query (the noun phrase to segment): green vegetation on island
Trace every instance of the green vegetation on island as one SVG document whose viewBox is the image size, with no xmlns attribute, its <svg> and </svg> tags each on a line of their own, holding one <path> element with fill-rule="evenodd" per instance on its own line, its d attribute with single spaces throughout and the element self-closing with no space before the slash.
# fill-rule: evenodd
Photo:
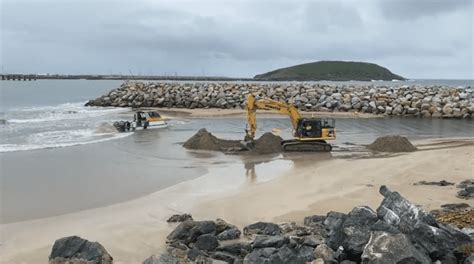
<svg viewBox="0 0 474 264">
<path fill-rule="evenodd" d="M 318 81 L 322 80 L 335 81 L 346 81 L 355 80 L 360 81 L 383 80 L 406 80 L 402 77 L 393 73 L 388 69 L 373 63 L 341 61 L 318 61 L 320 62 L 307 63 L 279 69 L 255 76 L 254 80 L 283 81 Z"/>
</svg>

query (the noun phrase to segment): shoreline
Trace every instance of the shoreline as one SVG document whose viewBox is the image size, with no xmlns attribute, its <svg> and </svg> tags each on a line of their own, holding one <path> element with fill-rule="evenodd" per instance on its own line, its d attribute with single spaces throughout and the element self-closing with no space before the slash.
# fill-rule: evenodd
<svg viewBox="0 0 474 264">
<path fill-rule="evenodd" d="M 455 187 L 421 186 L 414 186 L 413 183 L 422 180 L 445 180 L 457 182 L 472 177 L 474 148 L 473 139 L 443 138 L 415 142 L 431 149 L 410 153 L 364 159 L 350 158 L 323 158 L 314 163 L 314 156 L 306 156 L 285 157 L 255 166 L 256 179 L 265 178 L 264 182 L 236 186 L 235 182 L 223 177 L 233 171 L 225 164 L 216 168 L 211 168 L 208 173 L 195 179 L 183 182 L 146 196 L 123 203 L 54 217 L 1 225 L 2 240 L 0 249 L 2 257 L 1 263 L 40 263 L 46 260 L 55 239 L 70 235 L 78 235 L 93 241 L 100 241 L 114 258 L 116 263 L 139 263 L 150 255 L 159 253 L 165 246 L 165 237 L 175 226 L 164 222 L 171 215 L 177 213 L 190 213 L 197 219 L 209 219 L 222 218 L 241 227 L 245 225 L 259 220 L 274 221 L 300 221 L 303 215 L 324 214 L 332 210 L 346 212 L 353 207 L 362 204 L 373 206 L 381 200 L 377 191 L 379 184 L 385 184 L 420 205 L 427 209 L 436 209 L 442 204 L 452 202 L 465 202 L 473 206 L 473 201 L 455 198 Z M 273 168 L 275 162 L 281 165 L 269 173 L 268 168 Z M 233 176 L 244 180 L 248 178 L 238 173 Z M 266 166 L 266 170 L 260 170 L 260 166 Z M 229 166 L 242 166 L 242 164 L 233 164 Z M 464 142 L 465 146 L 457 146 Z M 445 160 L 451 161 L 446 165 Z"/>
<path fill-rule="evenodd" d="M 200 109 L 171 108 L 162 107 L 148 107 L 144 109 L 152 109 L 166 114 L 175 116 L 180 117 L 180 116 L 196 118 L 228 117 L 235 118 L 242 118 L 246 116 L 246 110 L 242 109 L 220 109 L 216 108 Z M 326 112 L 310 111 L 308 112 L 302 112 L 300 113 L 302 117 L 313 117 L 311 116 L 334 118 L 386 118 L 387 116 L 371 114 L 369 113 L 347 112 Z M 287 115 L 275 111 L 267 110 L 259 110 L 258 117 L 269 117 L 276 118 L 274 117 L 288 118 Z"/>
</svg>

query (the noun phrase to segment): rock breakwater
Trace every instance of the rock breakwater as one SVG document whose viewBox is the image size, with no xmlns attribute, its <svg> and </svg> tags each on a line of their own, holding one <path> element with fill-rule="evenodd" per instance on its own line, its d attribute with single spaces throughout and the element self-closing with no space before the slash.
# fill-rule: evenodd
<svg viewBox="0 0 474 264">
<path fill-rule="evenodd" d="M 410 202 L 398 193 L 390 190 L 385 186 L 380 186 L 380 192 L 384 198 L 376 211 L 366 206 L 357 206 L 347 213 L 331 211 L 325 215 L 313 215 L 305 217 L 302 225 L 294 222 L 288 222 L 277 224 L 269 222 L 258 222 L 245 226 L 241 232 L 239 228 L 221 219 L 201 221 L 195 221 L 189 214 L 175 215 L 171 218 L 179 222 L 166 238 L 166 251 L 159 255 L 154 255 L 144 260 L 142 264 L 173 263 L 240 263 L 249 264 L 272 263 L 397 263 L 472 263 L 474 248 L 471 216 L 474 211 L 468 204 L 448 204 L 438 211 L 431 213 Z M 105 264 L 112 263 L 113 259 L 99 243 L 73 236 L 60 239 L 55 242 L 50 257 L 50 264 L 76 263 Z"/>
<path fill-rule="evenodd" d="M 327 84 L 298 82 L 276 83 L 252 82 L 195 82 L 191 83 L 169 82 L 125 82 L 118 88 L 111 91 L 107 94 L 86 102 L 87 106 L 149 107 L 188 108 L 208 108 L 243 109 L 245 105 L 246 95 L 250 93 L 263 97 L 296 105 L 302 111 L 339 112 L 358 112 L 392 116 L 407 116 L 431 118 L 471 118 L 474 112 L 473 88 L 460 88 L 441 86 L 422 86 L 418 85 L 384 86 L 341 84 Z"/>
<path fill-rule="evenodd" d="M 266 222 L 257 222 L 243 228 L 243 237 L 235 236 L 233 241 L 223 241 L 218 237 L 226 230 L 237 228 L 220 219 L 213 221 L 197 221 L 187 220 L 178 225 L 167 237 L 167 252 L 155 259 L 170 260 L 174 263 L 242 263 L 246 264 L 269 263 L 411 263 L 462 263 L 471 253 L 472 238 L 466 232 L 470 230 L 461 230 L 451 225 L 439 222 L 432 214 L 413 204 L 399 194 L 382 185 L 379 192 L 385 197 L 376 211 L 364 205 L 356 207 L 348 213 L 330 212 L 325 216 L 314 215 L 306 217 L 302 226 L 293 222 L 277 224 Z M 159 261 L 151 263 L 165 263 Z"/>
</svg>

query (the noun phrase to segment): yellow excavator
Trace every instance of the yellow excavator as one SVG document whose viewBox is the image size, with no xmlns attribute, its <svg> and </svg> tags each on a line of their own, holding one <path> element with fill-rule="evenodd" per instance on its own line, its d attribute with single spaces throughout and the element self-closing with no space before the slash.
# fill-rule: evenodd
<svg viewBox="0 0 474 264">
<path fill-rule="evenodd" d="M 282 141 L 282 147 L 284 151 L 297 151 L 328 152 L 332 150 L 332 146 L 325 140 L 332 140 L 336 139 L 335 124 L 335 119 L 319 118 L 302 118 L 297 108 L 293 105 L 280 102 L 268 99 L 257 99 L 254 95 L 250 94 L 247 97 L 246 107 L 247 109 L 247 125 L 245 141 L 250 142 L 254 140 L 257 128 L 256 119 L 256 111 L 260 109 L 265 110 L 275 110 L 283 114 L 289 115 L 293 129 L 293 133 L 294 139 Z"/>
</svg>

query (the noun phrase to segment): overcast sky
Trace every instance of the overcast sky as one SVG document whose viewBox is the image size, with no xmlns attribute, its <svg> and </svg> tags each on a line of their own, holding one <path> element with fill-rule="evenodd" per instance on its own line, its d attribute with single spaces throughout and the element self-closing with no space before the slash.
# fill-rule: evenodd
<svg viewBox="0 0 474 264">
<path fill-rule="evenodd" d="M 1 0 L 1 62 L 4 72 L 45 73 L 69 73 L 74 74 L 93 73 L 110 74 L 115 73 L 128 74 L 183 75 L 247 77 L 282 67 L 321 60 L 344 60 L 374 62 L 386 67 L 395 73 L 410 78 L 428 78 L 473 79 L 473 0 L 393 0 L 257 1 L 142 0 L 126 1 L 96 0 Z"/>
</svg>

